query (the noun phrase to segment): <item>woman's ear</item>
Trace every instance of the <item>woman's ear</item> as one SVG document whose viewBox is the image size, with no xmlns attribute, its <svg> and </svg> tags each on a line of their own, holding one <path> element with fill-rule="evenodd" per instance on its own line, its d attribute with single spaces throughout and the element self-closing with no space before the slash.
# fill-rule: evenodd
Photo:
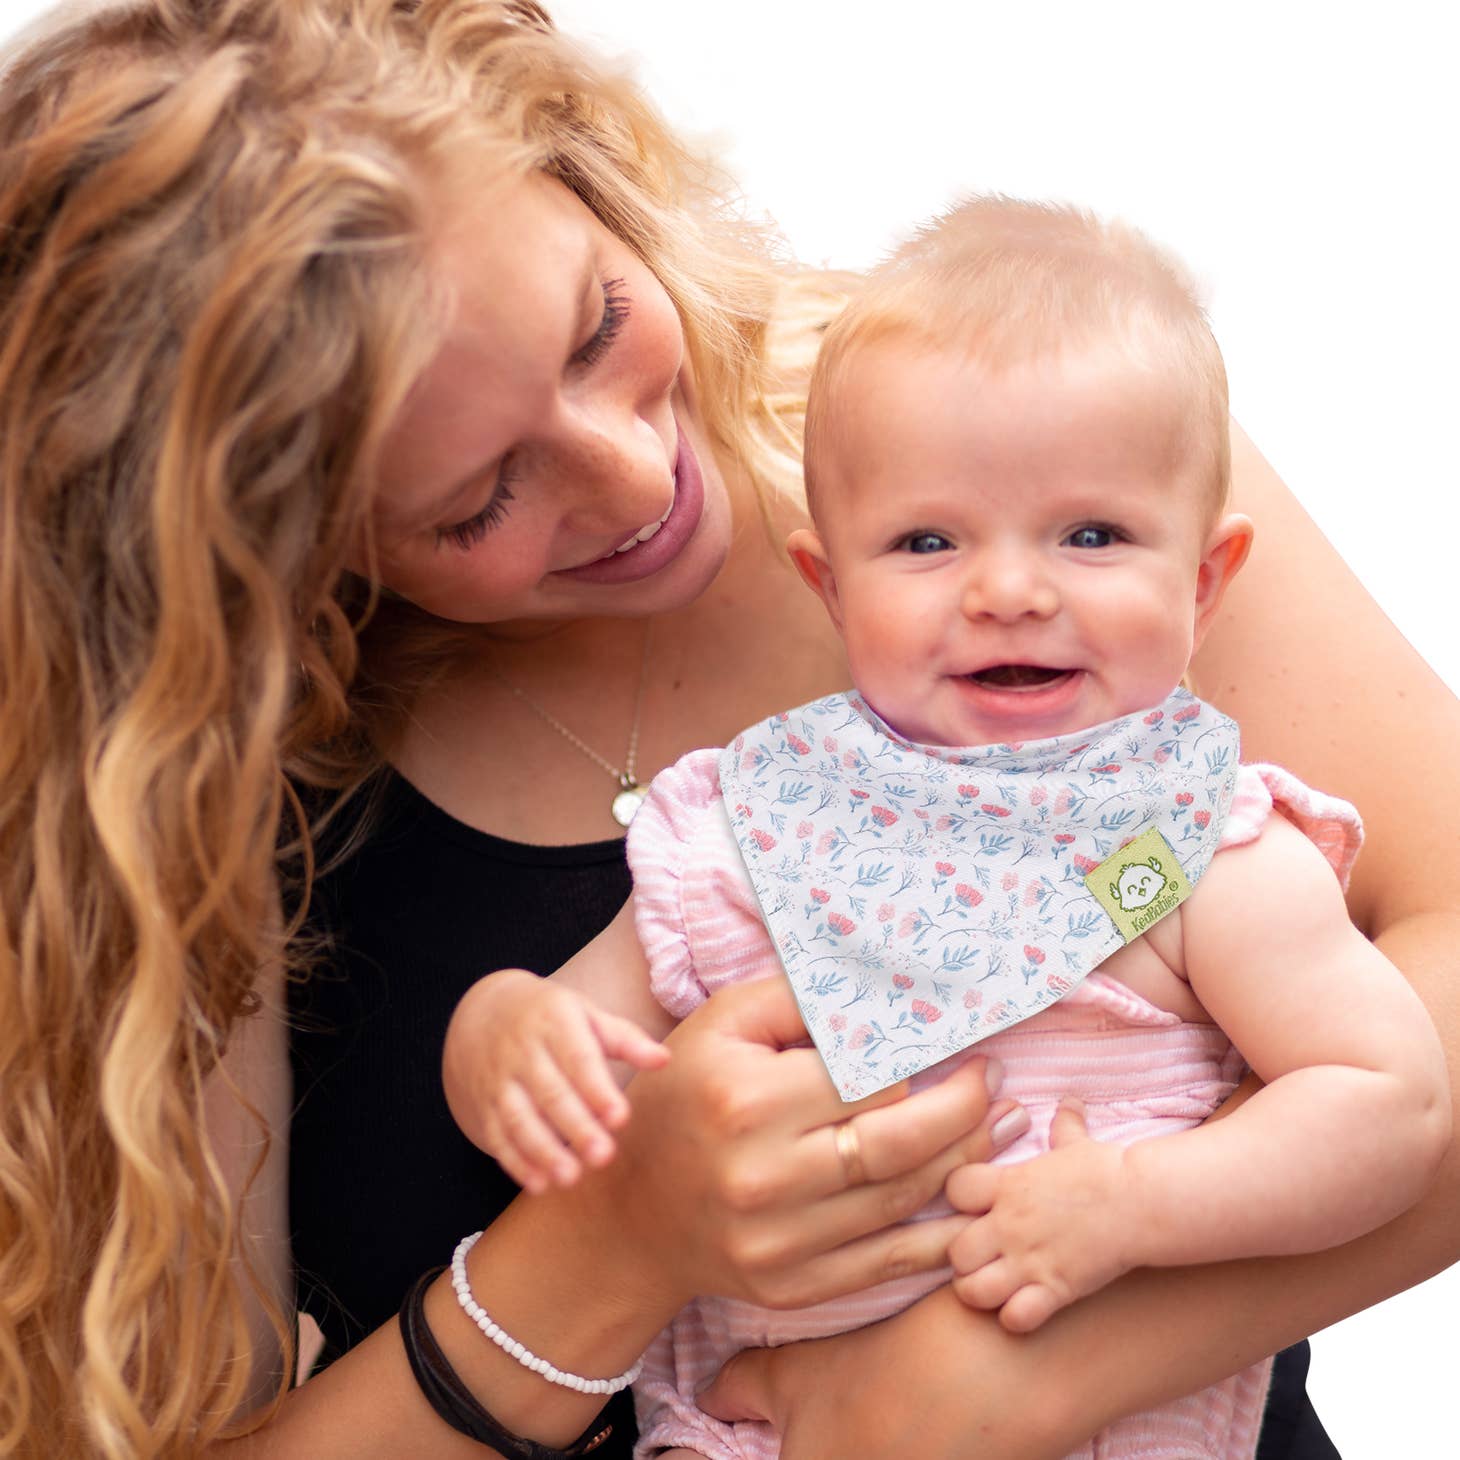
<svg viewBox="0 0 1460 1460">
<path fill-rule="evenodd" d="M 1251 520 L 1243 514 L 1230 513 L 1219 519 L 1208 533 L 1198 570 L 1195 600 L 1194 641 L 1198 646 L 1218 610 L 1228 587 L 1246 560 L 1252 545 L 1254 529 Z"/>
<path fill-rule="evenodd" d="M 840 632 L 842 621 L 834 572 L 821 537 L 816 530 L 803 528 L 792 532 L 787 541 L 787 551 L 802 578 L 822 601 L 834 625 Z"/>
</svg>

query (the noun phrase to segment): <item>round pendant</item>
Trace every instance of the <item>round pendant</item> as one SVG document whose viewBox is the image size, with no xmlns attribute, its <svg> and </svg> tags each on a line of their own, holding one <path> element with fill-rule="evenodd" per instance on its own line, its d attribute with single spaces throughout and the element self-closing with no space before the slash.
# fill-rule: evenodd
<svg viewBox="0 0 1460 1460">
<path fill-rule="evenodd" d="M 628 828 L 648 792 L 648 787 L 635 785 L 622 790 L 614 797 L 611 807 L 612 814 L 617 823 Z"/>
</svg>

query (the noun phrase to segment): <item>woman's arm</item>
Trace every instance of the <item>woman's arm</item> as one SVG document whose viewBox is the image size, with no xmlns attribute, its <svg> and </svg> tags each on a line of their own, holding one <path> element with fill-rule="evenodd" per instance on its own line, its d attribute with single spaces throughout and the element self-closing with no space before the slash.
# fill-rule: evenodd
<svg viewBox="0 0 1460 1460">
<path fill-rule="evenodd" d="M 489 1229 L 470 1254 L 467 1270 L 479 1301 L 508 1332 L 569 1371 L 593 1375 L 624 1371 L 679 1306 L 697 1291 L 716 1292 L 782 1306 L 808 1303 L 938 1264 L 958 1219 L 887 1228 L 935 1195 L 954 1166 L 989 1155 L 981 1061 L 943 1084 L 902 1101 L 902 1087 L 854 1106 L 841 1104 L 814 1050 L 785 1048 L 805 1037 L 790 989 L 776 979 L 727 990 L 685 1021 L 669 1039 L 676 1055 L 664 1069 L 638 1076 L 631 1089 L 634 1115 L 621 1133 L 619 1158 L 569 1191 L 519 1198 Z M 387 1324 L 293 1394 L 256 1434 L 215 1447 L 224 1460 L 301 1456 L 391 1460 L 410 1453 L 473 1460 L 489 1452 L 446 1428 L 414 1386 L 395 1324 Z M 444 1353 L 470 1388 L 505 1427 L 548 1443 L 565 1443 L 586 1427 L 603 1402 L 550 1384 L 504 1355 L 475 1331 L 443 1278 L 426 1295 L 426 1316 Z M 870 1183 L 848 1190 L 832 1127 L 854 1117 Z"/>
<path fill-rule="evenodd" d="M 872 1459 L 905 1455 L 907 1426 L 915 1416 L 922 1460 L 964 1455 L 971 1436 L 990 1457 L 1061 1457 L 1113 1419 L 1192 1391 L 1438 1272 L 1460 1257 L 1460 1142 L 1455 1142 L 1423 1201 L 1395 1221 L 1345 1246 L 1318 1253 L 1183 1269 L 1140 1270 L 1064 1311 L 1032 1336 L 1005 1336 L 990 1315 L 970 1312 L 944 1289 L 899 1317 L 858 1334 L 737 1358 L 710 1399 L 718 1414 L 765 1414 L 805 1441 L 786 1444 L 782 1460 L 803 1460 L 834 1451 Z M 1234 429 L 1235 504 L 1258 524 L 1252 560 L 1233 586 L 1195 666 L 1198 689 L 1242 724 L 1244 759 L 1280 762 L 1315 786 L 1356 802 L 1369 836 L 1350 890 L 1349 912 L 1415 987 L 1440 1032 L 1454 1092 L 1460 1087 L 1460 846 L 1427 776 L 1436 750 L 1460 739 L 1460 704 L 1390 624 L 1244 435 Z M 908 1393 L 938 1394 L 938 1404 L 911 1404 Z"/>
</svg>

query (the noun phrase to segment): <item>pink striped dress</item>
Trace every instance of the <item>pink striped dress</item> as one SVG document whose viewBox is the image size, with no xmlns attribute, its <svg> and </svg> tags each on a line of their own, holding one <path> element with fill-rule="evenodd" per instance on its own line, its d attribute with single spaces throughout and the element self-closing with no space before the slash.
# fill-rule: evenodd
<svg viewBox="0 0 1460 1460">
<path fill-rule="evenodd" d="M 1031 1131 L 996 1157 L 1001 1162 L 1023 1161 L 1047 1149 L 1049 1121 L 1061 1095 L 1083 1099 L 1092 1135 L 1123 1144 L 1189 1128 L 1216 1110 L 1242 1077 L 1243 1061 L 1218 1027 L 1184 1022 L 1096 971 L 1058 1004 L 978 1044 L 976 1053 L 999 1056 L 1007 1069 L 1002 1094 L 1020 1101 L 1031 1113 Z M 693 752 L 657 777 L 628 834 L 637 930 L 650 961 L 653 992 L 670 1014 L 682 1019 L 721 986 L 781 972 L 720 798 L 716 750 Z M 693 1400 L 729 1357 L 747 1347 L 775 1345 L 842 1332 L 890 1316 L 949 1279 L 945 1269 L 893 1282 L 807 1309 L 777 1312 L 726 1299 L 701 1298 L 682 1311 L 651 1347 L 635 1391 L 641 1434 L 636 1457 L 679 1445 L 714 1460 L 775 1460 L 780 1442 L 769 1425 L 746 1422 L 727 1424 L 702 1414 Z M 1095 1437 L 1070 1460 L 1245 1460 L 1255 1449 L 1271 1364 L 1268 1360 L 1176 1403 L 1122 1420 Z M 1314 792 L 1275 766 L 1243 766 L 1218 850 L 1252 841 L 1275 805 L 1311 837 L 1344 880 L 1362 836 L 1350 806 Z M 922 1076 L 923 1082 L 946 1075 L 952 1060 Z M 920 1217 L 949 1211 L 940 1200 Z"/>
</svg>

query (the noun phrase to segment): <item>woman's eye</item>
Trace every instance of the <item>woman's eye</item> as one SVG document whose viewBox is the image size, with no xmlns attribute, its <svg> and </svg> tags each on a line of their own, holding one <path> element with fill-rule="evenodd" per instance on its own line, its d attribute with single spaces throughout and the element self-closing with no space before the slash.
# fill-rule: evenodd
<svg viewBox="0 0 1460 1460">
<path fill-rule="evenodd" d="M 622 277 L 602 282 L 603 309 L 600 321 L 593 335 L 573 354 L 572 363 L 591 365 L 603 357 L 611 347 L 629 316 L 631 305 Z"/>
<path fill-rule="evenodd" d="M 461 522 L 436 529 L 436 543 L 438 547 L 448 542 L 463 552 L 469 551 L 484 539 L 488 532 L 503 520 L 514 497 L 504 471 L 491 498 L 479 511 Z"/>
<path fill-rule="evenodd" d="M 1067 545 L 1077 548 L 1088 549 L 1097 549 L 1111 546 L 1118 538 L 1115 530 L 1107 526 L 1099 524 L 1088 524 L 1075 529 L 1065 540 Z"/>
<path fill-rule="evenodd" d="M 905 551 L 915 554 L 930 554 L 949 550 L 953 547 L 949 539 L 937 532 L 921 531 L 909 535 L 902 540 L 901 546 Z"/>
</svg>

